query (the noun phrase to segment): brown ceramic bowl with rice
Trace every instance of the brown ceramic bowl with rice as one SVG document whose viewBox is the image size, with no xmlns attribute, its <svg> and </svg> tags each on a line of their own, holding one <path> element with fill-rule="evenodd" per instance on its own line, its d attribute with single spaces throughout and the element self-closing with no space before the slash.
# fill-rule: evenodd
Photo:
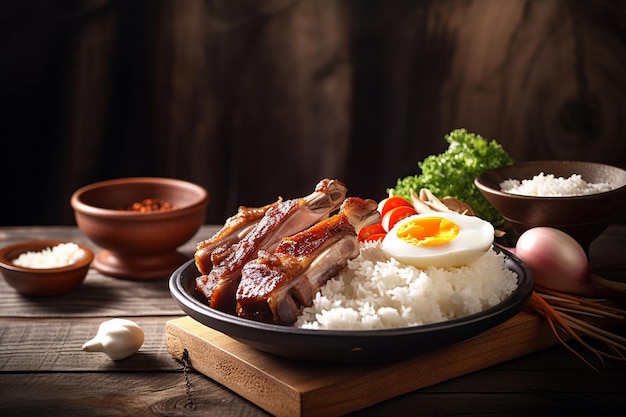
<svg viewBox="0 0 626 417">
<path fill-rule="evenodd" d="M 610 165 L 580 161 L 563 161 L 550 160 L 517 163 L 511 166 L 488 170 L 475 179 L 475 184 L 479 190 L 519 234 L 533 227 L 544 226 L 557 228 L 571 235 L 587 250 L 591 242 L 602 233 L 605 229 L 616 217 L 625 213 L 624 206 L 626 199 L 626 170 Z M 556 178 L 568 179 L 573 175 L 580 175 L 583 182 L 592 185 L 597 185 L 600 191 L 584 195 L 546 196 L 542 190 L 538 195 L 523 195 L 501 190 L 501 184 L 508 180 L 531 180 L 542 173 L 546 175 L 552 174 Z M 578 193 L 572 189 L 571 194 Z"/>
<path fill-rule="evenodd" d="M 190 257 L 178 252 L 178 248 L 192 238 L 204 222 L 209 198 L 207 191 L 201 186 L 188 182 L 170 178 L 136 177 L 110 180 L 87 185 L 75 191 L 71 197 L 71 203 L 79 229 L 92 241 L 103 250 L 97 253 L 94 263 L 94 268 L 103 274 L 118 278 L 136 280 L 165 278 Z"/>
<path fill-rule="evenodd" d="M 79 243 L 55 240 L 35 240 L 12 244 L 0 249 L 0 271 L 5 281 L 19 293 L 31 296 L 52 296 L 64 294 L 75 289 L 84 281 L 95 254 L 87 247 Z"/>
</svg>

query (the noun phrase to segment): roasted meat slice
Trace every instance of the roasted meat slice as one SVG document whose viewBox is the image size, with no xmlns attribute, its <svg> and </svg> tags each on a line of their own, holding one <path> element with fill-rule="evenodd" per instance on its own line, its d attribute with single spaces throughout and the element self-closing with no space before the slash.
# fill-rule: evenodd
<svg viewBox="0 0 626 417">
<path fill-rule="evenodd" d="M 196 250 L 194 256 L 197 269 L 202 274 L 208 274 L 212 268 L 212 254 L 216 249 L 221 248 L 221 252 L 235 243 L 241 240 L 265 214 L 271 208 L 275 207 L 283 201 L 280 197 L 276 202 L 260 207 L 253 208 L 240 206 L 237 213 L 227 219 L 223 227 L 210 238 L 200 242 L 196 246 Z"/>
<path fill-rule="evenodd" d="M 345 198 L 347 189 L 341 181 L 325 179 L 318 183 L 314 192 L 306 197 L 285 201 L 267 211 L 260 221 L 254 226 L 252 230 L 238 242 L 226 248 L 220 250 L 218 254 L 213 254 L 213 266 L 210 272 L 201 276 L 196 279 L 196 287 L 209 301 L 212 308 L 235 314 L 235 295 L 241 276 L 241 271 L 244 265 L 251 260 L 256 258 L 259 250 L 273 251 L 283 237 L 298 233 L 327 216 L 340 207 Z"/>
<path fill-rule="evenodd" d="M 237 315 L 255 320 L 283 324 L 292 324 L 296 319 L 302 305 L 311 305 L 314 295 L 327 280 L 335 276 L 347 265 L 347 261 L 359 255 L 358 231 L 364 226 L 378 222 L 380 217 L 375 201 L 351 197 L 345 200 L 339 213 L 314 225 L 308 229 L 292 236 L 283 238 L 273 253 L 261 251 L 256 259 L 249 262 L 244 266 L 240 283 L 237 292 Z"/>
</svg>

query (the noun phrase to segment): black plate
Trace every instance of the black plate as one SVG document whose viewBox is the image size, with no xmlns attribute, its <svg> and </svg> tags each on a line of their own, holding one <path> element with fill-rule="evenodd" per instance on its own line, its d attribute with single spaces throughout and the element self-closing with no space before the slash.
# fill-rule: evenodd
<svg viewBox="0 0 626 417">
<path fill-rule="evenodd" d="M 438 323 L 393 329 L 347 331 L 343 330 L 322 330 L 304 329 L 257 322 L 235 316 L 210 308 L 204 298 L 195 288 L 195 279 L 199 274 L 193 260 L 186 262 L 173 273 L 169 282 L 170 292 L 182 310 L 197 321 L 256 349 L 283 357 L 296 359 L 348 363 L 369 363 L 397 361 L 467 339 L 501 323 L 516 315 L 525 305 L 533 290 L 533 277 L 530 271 L 522 262 L 508 251 L 496 248 L 506 254 L 505 266 L 518 275 L 518 288 L 506 299 L 498 305 L 483 311 L 460 318 Z"/>
</svg>

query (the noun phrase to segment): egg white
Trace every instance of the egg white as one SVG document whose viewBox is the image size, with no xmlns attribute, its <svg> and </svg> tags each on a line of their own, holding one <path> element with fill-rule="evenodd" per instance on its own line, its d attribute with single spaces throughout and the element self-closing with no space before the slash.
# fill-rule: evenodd
<svg viewBox="0 0 626 417">
<path fill-rule="evenodd" d="M 452 213 L 425 213 L 408 217 L 397 223 L 387 234 L 382 243 L 381 248 L 386 255 L 402 263 L 420 268 L 426 268 L 432 266 L 442 268 L 466 265 L 476 260 L 486 253 L 493 246 L 494 228 L 490 223 L 477 217 Z M 415 246 L 397 237 L 397 230 L 404 224 L 420 217 L 440 217 L 445 218 L 459 225 L 459 233 L 454 239 L 441 245 L 433 246 Z"/>
</svg>

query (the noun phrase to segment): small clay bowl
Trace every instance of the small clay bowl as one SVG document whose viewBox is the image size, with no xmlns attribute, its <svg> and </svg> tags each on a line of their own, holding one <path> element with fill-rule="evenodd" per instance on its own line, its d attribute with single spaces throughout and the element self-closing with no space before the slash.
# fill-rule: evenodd
<svg viewBox="0 0 626 417">
<path fill-rule="evenodd" d="M 626 201 L 626 170 L 605 164 L 580 161 L 563 161 L 550 160 L 525 162 L 487 171 L 475 179 L 475 184 L 485 197 L 517 232 L 522 233 L 530 228 L 540 226 L 555 227 L 574 237 L 587 251 L 591 242 L 604 231 L 617 215 L 623 214 Z M 578 173 L 586 183 L 608 183 L 614 188 L 610 191 L 580 196 L 554 197 L 530 196 L 518 195 L 502 191 L 499 184 L 506 179 L 531 179 L 540 172 L 566 178 Z"/>
<path fill-rule="evenodd" d="M 84 186 L 73 193 L 71 200 L 77 226 L 87 237 L 103 250 L 97 253 L 93 266 L 97 270 L 106 275 L 118 278 L 136 280 L 163 278 L 169 277 L 174 270 L 189 258 L 178 252 L 178 248 L 194 236 L 204 222 L 209 197 L 205 189 L 195 184 L 177 179 L 146 177 L 137 177 L 104 181 Z M 142 202 L 147 199 L 151 199 L 173 206 L 167 210 L 137 211 L 129 209 L 133 204 Z"/>
<path fill-rule="evenodd" d="M 39 252 L 43 250 L 60 244 L 70 242 L 55 240 L 34 240 L 13 244 L 0 249 L 0 271 L 5 281 L 19 293 L 32 296 L 52 296 L 66 293 L 76 288 L 84 281 L 90 265 L 94 258 L 94 253 L 87 247 L 75 242 L 86 254 L 83 258 L 68 266 L 49 268 L 29 268 L 16 265 L 12 262 L 25 252 Z"/>
</svg>

